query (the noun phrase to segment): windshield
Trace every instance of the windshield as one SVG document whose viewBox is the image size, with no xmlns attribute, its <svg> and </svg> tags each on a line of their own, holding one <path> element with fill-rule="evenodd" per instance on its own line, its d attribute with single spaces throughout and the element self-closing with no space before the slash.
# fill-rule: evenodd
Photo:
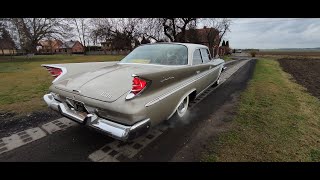
<svg viewBox="0 0 320 180">
<path fill-rule="evenodd" d="M 188 64 L 188 58 L 187 47 L 183 45 L 175 44 L 154 44 L 150 45 L 146 45 L 140 46 L 135 49 L 123 59 L 119 62 L 122 63 L 131 63 L 150 64 L 171 65 L 184 65 Z"/>
</svg>

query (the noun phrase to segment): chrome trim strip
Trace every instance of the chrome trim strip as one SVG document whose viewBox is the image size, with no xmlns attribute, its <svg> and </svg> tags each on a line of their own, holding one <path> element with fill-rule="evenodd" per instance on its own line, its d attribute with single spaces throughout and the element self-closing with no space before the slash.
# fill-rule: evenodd
<svg viewBox="0 0 320 180">
<path fill-rule="evenodd" d="M 187 66 L 191 66 L 189 64 L 181 65 L 168 65 L 154 64 L 150 64 L 136 63 L 116 63 L 119 64 L 127 64 L 142 65 L 157 66 L 163 66 L 170 67 L 174 67 Z"/>
<path fill-rule="evenodd" d="M 45 67 L 49 67 L 58 68 L 62 70 L 62 71 L 61 75 L 60 75 L 52 81 L 52 83 L 56 82 L 58 80 L 64 75 L 67 73 L 67 69 L 64 67 L 59 66 L 55 65 L 48 65 L 44 64 L 40 66 Z"/>
<path fill-rule="evenodd" d="M 145 124 L 149 121 L 150 121 L 149 117 L 148 119 L 143 120 L 137 123 L 130 127 L 130 129 L 131 131 L 136 129 L 141 126 Z"/>
<path fill-rule="evenodd" d="M 204 74 L 199 74 L 194 77 L 194 79 L 192 79 L 184 84 L 183 84 L 176 88 L 171 91 L 168 92 L 152 100 L 145 105 L 145 107 L 148 107 L 164 99 L 174 93 L 185 87 L 198 80 L 206 76 L 218 68 L 220 66 L 217 66 L 209 70 Z"/>
<path fill-rule="evenodd" d="M 97 129 L 104 132 L 109 134 L 111 137 L 124 141 L 128 139 L 130 132 L 137 130 L 138 128 L 147 124 L 150 120 L 149 118 L 141 121 L 137 123 L 132 126 L 127 126 L 117 123 L 101 118 L 97 118 L 93 123 L 89 124 L 89 126 Z M 149 128 L 149 126 L 146 127 Z"/>
<path fill-rule="evenodd" d="M 196 95 L 196 98 L 202 94 L 202 93 L 208 89 L 215 83 L 216 83 L 216 82 L 218 79 L 212 83 L 199 93 Z M 218 78 L 219 78 L 219 77 L 218 76 Z"/>
<path fill-rule="evenodd" d="M 215 83 L 216 83 L 216 82 L 220 77 L 220 76 L 223 71 L 221 70 L 219 75 L 217 79 L 203 90 L 195 96 L 197 97 L 201 95 L 201 94 L 209 88 Z"/>
</svg>

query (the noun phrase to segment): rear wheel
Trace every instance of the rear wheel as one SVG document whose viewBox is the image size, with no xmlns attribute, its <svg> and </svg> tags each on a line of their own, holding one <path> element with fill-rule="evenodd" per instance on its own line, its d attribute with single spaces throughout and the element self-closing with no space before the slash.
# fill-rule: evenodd
<svg viewBox="0 0 320 180">
<path fill-rule="evenodd" d="M 182 100 L 178 106 L 177 110 L 176 111 L 176 115 L 179 117 L 183 117 L 186 113 L 188 108 L 189 102 L 189 96 L 186 97 Z"/>
<path fill-rule="evenodd" d="M 223 71 L 221 71 L 219 76 L 217 80 L 216 81 L 213 86 L 218 86 L 220 84 L 220 80 L 222 72 Z"/>
<path fill-rule="evenodd" d="M 214 86 L 218 86 L 220 84 L 220 80 L 221 74 L 213 85 Z"/>
</svg>

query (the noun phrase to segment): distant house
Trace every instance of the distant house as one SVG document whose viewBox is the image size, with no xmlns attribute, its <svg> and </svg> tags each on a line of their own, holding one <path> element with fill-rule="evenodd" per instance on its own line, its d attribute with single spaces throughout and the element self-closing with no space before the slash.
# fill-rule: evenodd
<svg viewBox="0 0 320 180">
<path fill-rule="evenodd" d="M 185 35 L 186 39 L 186 42 L 189 42 L 201 44 L 208 46 L 211 44 L 217 45 L 217 44 L 219 41 L 219 32 L 217 29 L 213 28 L 208 28 L 205 26 L 204 25 L 203 29 L 194 29 L 186 30 Z M 196 35 L 196 39 L 195 37 Z M 194 42 L 195 41 L 197 42 Z"/>
<path fill-rule="evenodd" d="M 85 47 L 86 51 L 101 51 L 102 49 L 102 47 L 100 46 L 91 46 L 89 45 Z"/>
<path fill-rule="evenodd" d="M 38 53 L 54 53 L 59 52 L 59 47 L 63 45 L 63 42 L 59 40 L 42 40 L 44 41 L 40 41 L 39 40 L 37 49 Z"/>
<path fill-rule="evenodd" d="M 15 55 L 17 51 L 15 46 L 2 39 L 0 39 L 0 54 L 3 55 Z"/>
<path fill-rule="evenodd" d="M 72 41 L 68 41 L 64 43 L 59 48 L 59 52 L 62 53 L 66 53 L 70 54 L 75 53 L 83 53 L 85 49 L 85 47 L 78 41 L 74 41 L 70 40 Z"/>
<path fill-rule="evenodd" d="M 112 47 L 112 43 L 113 45 L 112 40 L 108 40 L 104 42 L 101 42 L 102 49 L 105 51 L 109 51 L 112 50 L 113 46 Z"/>
</svg>

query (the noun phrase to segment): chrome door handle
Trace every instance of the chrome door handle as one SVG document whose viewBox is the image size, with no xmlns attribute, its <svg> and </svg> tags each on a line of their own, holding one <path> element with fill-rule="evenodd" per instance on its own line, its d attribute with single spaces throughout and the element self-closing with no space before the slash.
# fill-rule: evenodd
<svg viewBox="0 0 320 180">
<path fill-rule="evenodd" d="M 201 73 L 199 72 L 201 71 L 196 71 L 197 74 Z"/>
</svg>

